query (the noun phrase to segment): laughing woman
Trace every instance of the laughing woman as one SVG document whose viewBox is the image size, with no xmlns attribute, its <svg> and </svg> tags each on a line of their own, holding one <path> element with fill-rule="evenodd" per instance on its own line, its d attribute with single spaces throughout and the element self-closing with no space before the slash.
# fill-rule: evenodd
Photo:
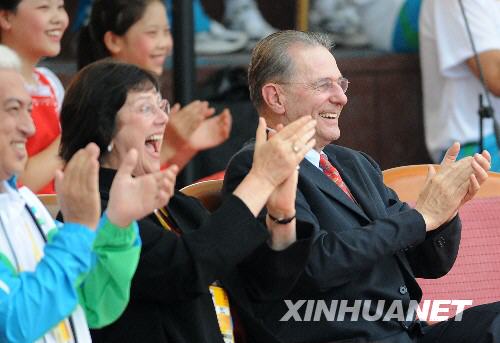
<svg viewBox="0 0 500 343">
<path fill-rule="evenodd" d="M 61 210 L 67 222 L 63 225 L 54 221 L 37 197 L 26 187 L 16 188 L 15 177 L 22 172 L 27 160 L 26 142 L 35 130 L 31 114 L 32 101 L 20 72 L 20 61 L 12 50 L 0 45 L 0 131 L 0 342 L 65 342 L 91 342 L 88 327 L 101 327 L 114 321 L 123 311 L 128 301 L 131 278 L 136 269 L 141 244 L 135 220 L 144 216 L 153 209 L 166 203 L 172 194 L 175 177 L 175 169 L 132 179 L 130 174 L 137 158 L 137 152 L 127 152 L 112 185 L 106 212 L 99 221 L 101 211 L 98 187 L 98 161 L 99 149 L 93 144 L 89 144 L 76 152 L 63 171 L 56 171 L 56 183 Z M 132 199 L 141 198 L 141 207 Z"/>
<path fill-rule="evenodd" d="M 251 293 L 264 296 L 270 293 L 285 292 L 298 270 L 281 268 L 279 261 L 289 249 L 307 251 L 307 240 L 296 234 L 296 224 L 307 233 L 309 225 L 295 222 L 295 192 L 297 180 L 296 167 L 308 150 L 313 146 L 314 122 L 311 118 L 304 118 L 266 139 L 265 120 L 261 119 L 257 133 L 256 151 L 252 169 L 233 194 L 211 215 L 196 200 L 176 192 L 167 206 L 138 222 L 143 246 L 137 271 L 132 282 L 130 302 L 122 316 L 113 324 L 92 332 L 93 342 L 233 342 L 233 333 L 230 322 L 224 322 L 224 313 L 217 313 L 210 291 L 216 300 L 225 291 L 213 285 L 216 280 L 224 280 L 228 275 L 236 276 L 235 267 L 259 247 L 260 256 L 268 256 L 270 263 L 265 263 L 266 259 L 260 259 L 259 272 L 277 276 L 274 284 L 245 283 Z M 152 74 L 136 66 L 109 61 L 102 61 L 90 65 L 80 71 L 68 88 L 61 114 L 62 132 L 61 156 L 67 162 L 76 151 L 90 142 L 94 142 L 103 150 L 99 179 L 102 204 L 107 202 L 111 182 L 116 178 L 116 170 L 129 149 L 133 148 L 139 151 L 139 162 L 133 172 L 135 176 L 148 175 L 160 170 L 160 152 L 168 116 L 168 106 L 160 99 L 157 81 Z M 291 218 L 285 223 L 268 220 L 265 226 L 255 218 L 264 206 L 277 218 Z"/>
</svg>

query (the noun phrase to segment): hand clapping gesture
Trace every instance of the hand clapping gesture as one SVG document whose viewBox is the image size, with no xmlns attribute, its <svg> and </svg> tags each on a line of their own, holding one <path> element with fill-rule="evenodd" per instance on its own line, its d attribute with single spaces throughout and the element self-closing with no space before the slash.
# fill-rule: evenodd
<svg viewBox="0 0 500 343">
<path fill-rule="evenodd" d="M 261 117 L 257 130 L 254 157 L 253 164 L 250 173 L 255 173 L 264 181 L 269 183 L 274 188 L 281 184 L 286 178 L 290 176 L 304 157 L 307 152 L 314 146 L 315 142 L 314 138 L 316 122 L 309 115 L 298 119 L 285 127 L 278 126 L 279 132 L 269 134 L 269 139 L 266 138 L 266 121 Z"/>
<path fill-rule="evenodd" d="M 490 167 L 491 157 L 487 151 L 483 151 L 482 154 L 475 154 L 474 157 L 467 157 L 460 160 L 456 161 L 460 148 L 459 143 L 454 143 L 448 150 L 437 173 L 431 165 L 424 188 L 418 197 L 415 209 L 422 214 L 426 223 L 427 231 L 433 230 L 452 219 L 456 214 L 460 206 L 472 199 L 479 189 L 482 184 L 488 177 L 488 171 Z"/>
<path fill-rule="evenodd" d="M 166 205 L 174 192 L 175 179 L 179 168 L 174 165 L 165 170 L 137 177 L 131 175 L 137 161 L 137 152 L 133 148 L 126 157 L 117 172 L 111 188 L 107 216 L 112 223 L 121 227 L 127 227 L 133 220 L 137 220 L 149 214 L 155 209 Z M 95 230 L 99 221 L 101 210 L 98 185 L 99 155 L 99 148 L 94 143 L 90 143 L 86 148 L 78 151 L 67 164 L 64 171 L 60 170 L 56 171 L 56 188 L 62 214 L 66 222 L 73 222 L 88 226 L 91 230 Z"/>
<path fill-rule="evenodd" d="M 110 198 L 108 203 L 107 214 L 111 222 L 122 227 L 128 226 L 131 221 L 140 219 L 151 213 L 154 209 L 165 206 L 173 195 L 176 176 L 178 168 L 175 164 L 164 170 L 135 177 L 134 178 L 131 174 L 137 163 L 137 150 L 131 149 L 120 166 L 113 181 L 110 192 Z"/>
<path fill-rule="evenodd" d="M 285 224 L 280 224 L 273 221 L 269 215 L 275 218 L 281 219 L 294 217 L 296 212 L 295 208 L 295 204 L 298 176 L 298 168 L 295 169 L 283 182 L 276 187 L 270 196 L 266 204 L 268 215 L 266 218 L 266 223 L 271 236 L 270 243 L 271 248 L 275 250 L 281 250 L 286 248 L 296 240 L 296 229 L 295 220 Z M 306 135 L 292 142 L 292 150 L 301 161 L 306 153 L 314 147 L 315 141 L 312 137 L 314 136 L 315 130 L 306 131 Z M 270 138 L 282 130 L 283 126 L 279 125 L 274 133 L 270 134 Z M 299 150 L 300 145 L 304 145 L 303 149 Z"/>
<path fill-rule="evenodd" d="M 162 146 L 161 159 L 162 164 L 168 162 L 172 162 L 177 164 L 182 168 L 197 152 L 217 146 L 225 141 L 229 136 L 232 122 L 230 112 L 226 109 L 216 116 L 212 116 L 215 112 L 214 108 L 209 107 L 207 101 L 195 101 L 180 109 L 179 105 L 174 106 L 170 114 L 170 119 L 167 125 Z"/>
<path fill-rule="evenodd" d="M 266 132 L 266 123 L 264 119 L 260 118 L 257 130 L 253 163 L 250 171 L 233 193 L 244 201 L 255 217 L 266 203 L 268 212 L 277 218 L 287 218 L 295 215 L 295 202 L 298 174 L 297 167 L 308 151 L 314 147 L 315 143 L 314 138 L 316 121 L 307 115 L 284 127 L 280 124 L 274 132 L 269 133 L 269 138 Z M 273 250 L 283 250 L 296 240 L 295 221 L 285 225 L 276 223 L 267 218 L 267 226 L 271 236 L 270 245 Z"/>
<path fill-rule="evenodd" d="M 78 223 L 86 226 L 93 230 L 95 230 L 99 221 L 101 211 L 98 184 L 98 176 L 99 164 L 98 160 L 99 154 L 99 148 L 94 143 L 90 143 L 84 149 L 80 149 L 70 160 L 66 165 L 64 170 L 57 170 L 55 176 L 55 184 L 58 201 L 60 205 L 61 212 L 66 222 Z"/>
</svg>

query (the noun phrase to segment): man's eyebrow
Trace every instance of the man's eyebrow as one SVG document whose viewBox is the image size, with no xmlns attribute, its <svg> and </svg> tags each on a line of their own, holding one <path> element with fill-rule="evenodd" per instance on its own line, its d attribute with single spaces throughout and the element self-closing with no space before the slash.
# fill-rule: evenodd
<svg viewBox="0 0 500 343">
<path fill-rule="evenodd" d="M 316 82 L 332 81 L 334 82 L 344 77 L 341 74 L 340 76 L 336 78 L 332 77 L 325 77 L 319 78 Z"/>
<path fill-rule="evenodd" d="M 18 103 L 20 105 L 24 104 L 23 103 L 23 101 L 21 99 L 17 98 L 8 98 L 4 100 L 4 105 L 9 105 L 11 103 Z"/>
<path fill-rule="evenodd" d="M 31 99 L 24 101 L 22 99 L 18 98 L 7 98 L 6 100 L 5 98 L 3 105 L 6 106 L 13 104 L 17 104 L 20 106 L 26 105 L 27 106 L 31 106 Z"/>
</svg>

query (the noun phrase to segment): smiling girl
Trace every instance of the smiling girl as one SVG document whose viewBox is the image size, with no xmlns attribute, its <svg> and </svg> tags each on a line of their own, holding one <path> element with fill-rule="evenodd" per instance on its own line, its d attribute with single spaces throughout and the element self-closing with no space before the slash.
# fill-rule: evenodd
<svg viewBox="0 0 500 343">
<path fill-rule="evenodd" d="M 94 0 L 88 24 L 81 30 L 78 51 L 78 65 L 80 69 L 87 65 L 101 59 L 109 57 L 117 61 L 133 64 L 160 76 L 163 72 L 165 59 L 172 54 L 173 43 L 165 6 L 162 0 Z M 217 146 L 228 138 L 231 125 L 231 117 L 228 110 L 224 110 L 220 115 L 214 116 L 215 110 L 209 106 L 208 102 L 196 100 L 188 104 L 181 109 L 179 105 L 173 106 L 170 112 L 160 158 L 162 165 L 169 164 L 176 164 L 182 169 L 185 165 L 197 152 Z"/>
<path fill-rule="evenodd" d="M 90 63 L 106 57 L 112 57 L 117 60 L 137 65 L 158 75 L 162 75 L 165 59 L 171 54 L 173 45 L 172 38 L 164 4 L 158 0 L 98 0 L 94 2 L 88 25 L 82 29 L 78 50 L 78 65 L 80 69 Z"/>
<path fill-rule="evenodd" d="M 54 193 L 53 181 L 56 170 L 63 165 L 57 156 L 60 139 L 59 111 L 64 94 L 64 90 L 58 78 L 48 69 L 35 67 L 43 57 L 52 57 L 59 54 L 61 47 L 61 38 L 68 25 L 68 16 L 64 8 L 64 0 L 5 0 L 0 3 L 0 42 L 15 50 L 22 60 L 22 74 L 27 82 L 33 105 L 32 117 L 36 128 L 36 133 L 28 139 L 27 147 L 29 159 L 25 169 L 20 178 L 21 182 L 37 193 Z"/>
</svg>

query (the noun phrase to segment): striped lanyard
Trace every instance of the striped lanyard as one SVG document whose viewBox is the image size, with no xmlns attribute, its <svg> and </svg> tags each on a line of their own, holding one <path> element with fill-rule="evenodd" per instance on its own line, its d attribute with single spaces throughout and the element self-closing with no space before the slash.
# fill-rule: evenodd
<svg viewBox="0 0 500 343">
<path fill-rule="evenodd" d="M 223 337 L 224 343 L 234 343 L 234 333 L 233 324 L 231 316 L 228 296 L 226 291 L 215 282 L 208 287 L 211 294 L 220 330 Z M 165 208 L 155 209 L 154 214 L 164 229 L 173 232 L 177 235 L 181 235 L 181 230 L 177 227 Z"/>
</svg>

